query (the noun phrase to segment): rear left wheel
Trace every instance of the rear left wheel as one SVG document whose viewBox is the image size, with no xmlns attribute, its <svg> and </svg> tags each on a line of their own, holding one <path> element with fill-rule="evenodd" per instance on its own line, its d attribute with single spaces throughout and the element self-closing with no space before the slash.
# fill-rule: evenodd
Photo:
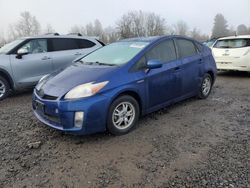
<svg viewBox="0 0 250 188">
<path fill-rule="evenodd" d="M 201 99 L 204 99 L 208 97 L 211 91 L 213 82 L 212 79 L 211 75 L 206 73 L 203 78 L 202 81 L 199 91 L 198 97 Z"/>
<path fill-rule="evenodd" d="M 139 118 L 139 106 L 137 101 L 132 97 L 128 95 L 125 95 L 118 98 L 111 104 L 109 112 L 108 117 L 107 127 L 109 132 L 115 135 L 122 135 L 128 133 L 135 125 Z"/>
</svg>

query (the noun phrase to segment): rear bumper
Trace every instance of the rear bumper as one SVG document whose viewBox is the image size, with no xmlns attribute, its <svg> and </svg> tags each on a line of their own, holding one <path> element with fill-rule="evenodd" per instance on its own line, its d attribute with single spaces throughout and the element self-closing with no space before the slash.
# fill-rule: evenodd
<svg viewBox="0 0 250 188">
<path fill-rule="evenodd" d="M 220 70 L 230 70 L 245 71 L 250 71 L 250 62 L 248 63 L 243 63 L 239 61 L 216 61 L 217 69 Z"/>
<path fill-rule="evenodd" d="M 38 120 L 50 127 L 55 129 L 73 134 L 78 134 L 82 135 L 95 133 L 98 132 L 102 132 L 106 130 L 106 119 L 108 107 L 108 100 L 106 96 L 99 95 L 85 99 L 71 101 L 55 100 L 47 100 L 41 99 L 34 90 L 32 103 L 33 111 Z M 81 128 L 75 127 L 74 120 L 75 116 L 75 112 L 83 112 L 84 114 L 83 123 Z M 37 107 L 38 103 L 42 105 L 42 109 Z"/>
</svg>

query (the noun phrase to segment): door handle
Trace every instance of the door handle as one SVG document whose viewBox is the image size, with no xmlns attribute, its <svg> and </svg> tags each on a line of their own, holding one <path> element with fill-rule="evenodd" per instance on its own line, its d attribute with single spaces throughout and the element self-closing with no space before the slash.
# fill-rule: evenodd
<svg viewBox="0 0 250 188">
<path fill-rule="evenodd" d="M 52 59 L 50 57 L 46 56 L 44 56 L 44 58 L 43 56 L 41 60 L 47 60 Z"/>
<path fill-rule="evenodd" d="M 201 57 L 199 60 L 199 64 L 203 63 L 203 59 Z"/>
<path fill-rule="evenodd" d="M 78 52 L 73 55 L 82 55 L 80 54 L 82 53 Z"/>
<path fill-rule="evenodd" d="M 175 67 L 174 70 L 176 71 L 180 70 L 180 67 Z"/>
</svg>

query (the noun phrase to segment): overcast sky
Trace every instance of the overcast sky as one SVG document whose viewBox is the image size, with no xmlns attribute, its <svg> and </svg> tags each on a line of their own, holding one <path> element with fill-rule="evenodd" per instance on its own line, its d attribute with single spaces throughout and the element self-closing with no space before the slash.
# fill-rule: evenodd
<svg viewBox="0 0 250 188">
<path fill-rule="evenodd" d="M 236 27 L 236 26 L 243 23 L 250 26 L 250 0 L 90 0 L 86 1 L 82 0 L 0 0 L 0 32 L 5 32 L 5 34 L 9 24 L 16 22 L 19 17 L 21 11 L 28 11 L 37 18 L 43 27 L 50 23 L 58 33 L 67 33 L 72 25 L 84 25 L 89 22 L 99 19 L 102 23 L 104 27 L 109 25 L 114 26 L 117 21 L 121 16 L 123 14 L 131 10 L 137 10 L 150 11 L 159 14 L 165 18 L 168 25 L 171 25 L 180 20 L 187 22 L 190 28 L 197 27 L 204 33 L 210 34 L 213 23 L 214 16 L 218 13 L 222 13 L 228 21 L 228 25 Z"/>
</svg>

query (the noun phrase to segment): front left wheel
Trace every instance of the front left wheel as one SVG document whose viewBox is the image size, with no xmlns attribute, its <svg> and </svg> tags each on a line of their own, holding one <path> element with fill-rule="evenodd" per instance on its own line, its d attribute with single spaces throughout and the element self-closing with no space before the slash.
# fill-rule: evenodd
<svg viewBox="0 0 250 188">
<path fill-rule="evenodd" d="M 10 86 L 8 82 L 4 77 L 0 76 L 0 101 L 6 98 L 6 96 L 7 98 L 10 92 Z"/>
<path fill-rule="evenodd" d="M 138 101 L 137 103 L 136 99 L 131 96 L 127 95 L 124 95 L 119 97 L 111 104 L 109 111 L 108 117 L 107 128 L 109 132 L 115 135 L 122 135 L 127 133 L 133 129 L 135 125 L 139 118 L 139 113 L 140 113 Z"/>
</svg>

